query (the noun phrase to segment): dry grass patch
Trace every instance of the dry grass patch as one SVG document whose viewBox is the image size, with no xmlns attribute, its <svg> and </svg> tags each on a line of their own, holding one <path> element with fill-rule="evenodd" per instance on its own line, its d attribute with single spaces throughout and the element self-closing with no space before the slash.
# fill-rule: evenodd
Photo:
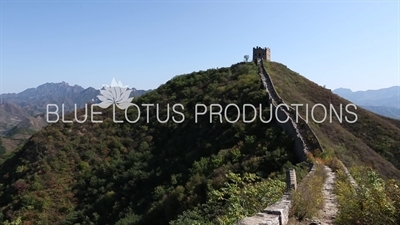
<svg viewBox="0 0 400 225">
<path fill-rule="evenodd" d="M 305 177 L 296 190 L 292 191 L 292 201 L 291 216 L 295 217 L 300 221 L 306 218 L 312 218 L 318 216 L 318 212 L 324 207 L 324 202 L 322 190 L 327 174 L 323 164 L 316 164 L 315 172 Z"/>
</svg>

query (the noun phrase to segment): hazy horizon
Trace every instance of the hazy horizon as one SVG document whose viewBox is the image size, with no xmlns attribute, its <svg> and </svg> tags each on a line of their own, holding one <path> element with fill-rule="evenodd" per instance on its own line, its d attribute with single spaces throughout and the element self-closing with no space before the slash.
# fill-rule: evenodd
<svg viewBox="0 0 400 225">
<path fill-rule="evenodd" d="M 360 92 L 367 91 L 374 91 L 383 89 L 387 89 L 396 87 L 400 88 L 400 85 L 395 85 L 391 86 L 382 88 L 375 89 L 359 90 L 356 91 L 349 88 L 343 87 L 332 89 L 332 91 L 339 89 L 347 89 L 352 91 L 353 92 L 357 92 L 362 91 Z M 68 84 L 69 86 L 73 86 L 77 85 L 85 89 L 89 88 L 100 89 L 103 87 L 96 88 L 98 87 L 91 86 L 87 86 L 85 87 L 79 84 L 72 84 L 65 81 L 61 81 L 59 82 L 47 82 L 40 85 L 42 85 L 46 84 L 47 83 L 54 83 L 56 84 L 64 82 Z M 33 87 L 28 88 L 18 92 L 12 92 L 4 93 L 0 93 L 0 95 L 3 94 L 17 94 L 31 88 L 36 88 L 40 86 L 39 84 L 39 86 Z M 138 90 L 153 90 L 157 88 L 145 89 L 128 85 L 128 89 L 133 88 L 137 89 Z M 124 82 L 123 84 L 125 85 Z"/>
</svg>

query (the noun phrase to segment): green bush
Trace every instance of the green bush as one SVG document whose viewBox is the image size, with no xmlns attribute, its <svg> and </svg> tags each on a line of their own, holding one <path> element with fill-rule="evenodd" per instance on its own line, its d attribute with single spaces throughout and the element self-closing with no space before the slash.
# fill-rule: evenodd
<svg viewBox="0 0 400 225">
<path fill-rule="evenodd" d="M 338 213 L 336 219 L 337 224 L 374 224 L 378 225 L 380 224 L 391 225 L 400 224 L 399 212 L 400 200 L 400 189 L 398 183 L 392 180 L 388 181 L 383 180 L 376 172 L 368 168 L 362 167 L 355 167 L 350 169 L 358 185 L 358 188 L 352 187 L 343 171 L 338 171 L 338 178 L 336 184 L 336 190 L 338 201 Z"/>
<path fill-rule="evenodd" d="M 243 176 L 230 172 L 226 173 L 227 180 L 221 189 L 211 191 L 207 205 L 218 211 L 218 212 L 213 219 L 209 220 L 204 219 L 210 216 L 206 210 L 200 210 L 201 207 L 197 207 L 195 210 L 185 211 L 177 220 L 170 223 L 170 225 L 197 224 L 218 224 L 222 225 L 229 224 L 234 224 L 239 220 L 247 216 L 250 216 L 258 212 L 267 206 L 277 202 L 282 196 L 285 190 L 285 183 L 279 180 L 267 179 L 263 180 L 254 174 L 246 173 Z"/>
</svg>

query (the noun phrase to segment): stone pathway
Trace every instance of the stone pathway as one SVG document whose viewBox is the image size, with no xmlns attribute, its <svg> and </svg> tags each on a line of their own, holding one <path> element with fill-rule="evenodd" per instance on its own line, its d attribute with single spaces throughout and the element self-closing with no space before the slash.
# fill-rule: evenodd
<svg viewBox="0 0 400 225">
<path fill-rule="evenodd" d="M 321 215 L 319 219 L 321 225 L 330 225 L 334 224 L 335 218 L 336 215 L 338 210 L 337 207 L 337 203 L 336 196 L 334 193 L 334 189 L 335 181 L 336 177 L 334 172 L 329 167 L 325 166 L 325 170 L 327 171 L 327 176 L 323 189 L 323 194 L 325 202 L 324 208 L 321 213 L 320 215 Z"/>
<path fill-rule="evenodd" d="M 298 220 L 292 217 L 287 225 L 334 225 L 335 220 L 337 212 L 338 212 L 336 196 L 334 192 L 334 188 L 335 184 L 336 176 L 332 169 L 325 165 L 325 168 L 327 175 L 322 191 L 324 200 L 324 208 L 320 212 L 318 218 L 309 219 L 307 218 L 302 221 L 298 221 Z"/>
</svg>

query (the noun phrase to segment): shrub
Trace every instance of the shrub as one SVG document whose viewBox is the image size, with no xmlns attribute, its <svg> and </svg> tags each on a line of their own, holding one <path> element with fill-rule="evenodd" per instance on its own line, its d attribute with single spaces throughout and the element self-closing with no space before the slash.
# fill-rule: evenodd
<svg viewBox="0 0 400 225">
<path fill-rule="evenodd" d="M 385 181 L 374 171 L 368 168 L 362 167 L 351 168 L 352 174 L 358 183 L 358 187 L 357 189 L 351 185 L 343 171 L 339 171 L 339 175 L 336 184 L 336 188 L 338 203 L 338 212 L 336 220 L 337 224 L 384 224 L 388 225 L 393 224 L 399 224 L 399 204 L 400 190 L 395 181 Z"/>
<path fill-rule="evenodd" d="M 221 189 L 216 190 L 212 190 L 207 203 L 190 210 L 184 212 L 179 216 L 177 220 L 170 222 L 170 225 L 193 224 L 193 225 L 200 224 L 208 225 L 209 224 L 218 224 L 222 225 L 227 224 L 234 224 L 239 220 L 247 216 L 255 214 L 267 206 L 277 202 L 282 196 L 285 190 L 285 183 L 279 180 L 273 179 L 262 179 L 254 174 L 246 173 L 242 175 L 231 172 L 226 173 L 227 180 Z M 211 220 L 207 219 L 211 214 L 213 214 Z"/>
<path fill-rule="evenodd" d="M 258 212 L 266 206 L 273 204 L 281 198 L 285 189 L 285 183 L 281 181 L 272 179 L 262 180 L 254 174 L 245 173 L 243 177 L 230 171 L 227 175 L 228 180 L 221 190 L 213 190 L 210 196 L 210 200 L 212 204 L 219 202 L 223 202 L 226 204 L 225 215 L 222 215 L 217 218 L 218 224 L 231 224 L 244 217 Z"/>
</svg>

